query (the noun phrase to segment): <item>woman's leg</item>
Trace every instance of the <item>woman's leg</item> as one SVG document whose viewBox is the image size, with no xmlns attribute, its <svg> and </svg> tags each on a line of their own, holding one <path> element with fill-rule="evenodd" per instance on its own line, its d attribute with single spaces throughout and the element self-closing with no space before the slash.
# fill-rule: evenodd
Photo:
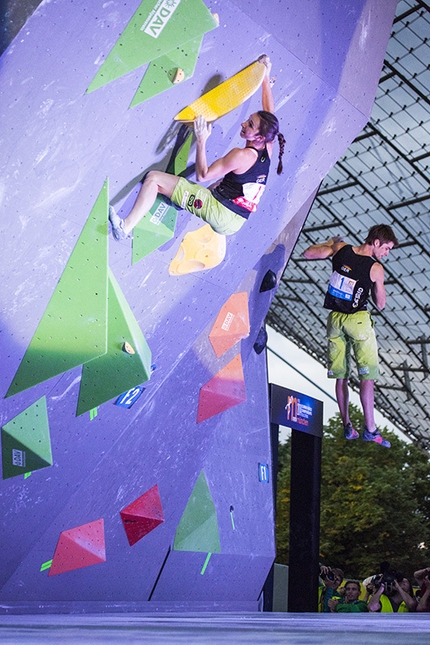
<svg viewBox="0 0 430 645">
<path fill-rule="evenodd" d="M 128 235 L 145 214 L 148 212 L 155 202 L 158 193 L 170 198 L 178 181 L 178 177 L 170 174 L 159 171 L 150 171 L 145 178 L 134 205 L 128 216 L 124 219 L 123 229 L 126 235 Z"/>
</svg>

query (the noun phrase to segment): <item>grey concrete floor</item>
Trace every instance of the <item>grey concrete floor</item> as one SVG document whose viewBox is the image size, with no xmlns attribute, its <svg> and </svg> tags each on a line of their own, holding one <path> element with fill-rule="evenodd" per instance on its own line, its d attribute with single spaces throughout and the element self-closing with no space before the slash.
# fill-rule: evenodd
<svg viewBox="0 0 430 645">
<path fill-rule="evenodd" d="M 63 643 L 68 644 L 102 643 L 127 645 L 139 643 L 174 645 L 262 644 L 307 645 L 430 645 L 430 614 L 361 614 L 345 616 L 327 614 L 223 613 L 162 614 L 135 613 L 131 614 L 67 615 L 0 615 L 0 641 L 2 645 Z"/>
</svg>

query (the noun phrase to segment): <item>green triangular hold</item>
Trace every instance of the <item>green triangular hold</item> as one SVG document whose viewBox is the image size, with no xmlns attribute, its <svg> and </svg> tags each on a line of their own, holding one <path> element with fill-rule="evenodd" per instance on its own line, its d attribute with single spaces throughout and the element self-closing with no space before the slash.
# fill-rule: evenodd
<svg viewBox="0 0 430 645">
<path fill-rule="evenodd" d="M 139 221 L 134 230 L 132 248 L 132 264 L 134 264 L 173 238 L 177 219 L 177 208 L 171 205 L 170 200 L 159 195 L 149 212 Z M 188 133 L 183 135 L 183 142 L 181 137 L 177 151 L 173 153 L 173 160 L 170 160 L 169 166 L 167 170 L 168 173 L 179 175 L 186 170 L 193 136 L 193 130 Z"/>
<path fill-rule="evenodd" d="M 187 167 L 192 140 L 193 136 L 192 130 L 187 137 L 184 143 L 177 154 L 174 160 L 172 170 L 172 174 L 179 175 L 185 171 Z"/>
<path fill-rule="evenodd" d="M 217 22 L 201 0 L 143 0 L 135 13 L 110 52 L 91 83 L 87 92 L 93 91 L 139 67 L 168 53 L 177 47 L 200 37 L 207 32 L 217 27 Z"/>
<path fill-rule="evenodd" d="M 219 553 L 221 549 L 216 511 L 208 485 L 204 472 L 202 471 L 198 478 L 176 531 L 173 548 L 174 550 L 187 551 Z"/>
<path fill-rule="evenodd" d="M 36 330 L 6 395 L 11 396 L 105 353 L 107 348 L 107 276 L 108 254 L 108 184 L 107 179 L 102 189 Z"/>
<path fill-rule="evenodd" d="M 118 395 L 150 379 L 152 357 L 151 352 L 127 301 L 110 269 L 109 271 L 108 322 L 108 349 L 106 354 L 83 365 L 78 404 L 76 416 L 87 412 Z M 135 353 L 127 353 L 123 348 L 126 341 Z"/>
<path fill-rule="evenodd" d="M 133 107 L 175 86 L 173 82 L 176 72 L 179 68 L 185 73 L 182 82 L 193 76 L 203 37 L 201 37 L 184 44 L 184 45 L 155 60 L 150 63 L 131 103 L 129 107 Z"/>
<path fill-rule="evenodd" d="M 139 222 L 135 227 L 133 232 L 132 255 L 132 263 L 134 264 L 173 238 L 177 219 L 177 210 L 168 199 L 158 196 L 152 208 Z"/>
<path fill-rule="evenodd" d="M 52 465 L 52 458 L 46 400 L 45 396 L 41 398 L 2 427 L 2 458 L 3 480 Z"/>
</svg>

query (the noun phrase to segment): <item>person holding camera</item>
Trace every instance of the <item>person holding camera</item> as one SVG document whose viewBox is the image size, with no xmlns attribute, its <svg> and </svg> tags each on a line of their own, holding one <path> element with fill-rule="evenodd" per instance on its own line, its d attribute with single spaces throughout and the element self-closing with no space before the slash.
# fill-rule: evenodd
<svg viewBox="0 0 430 645">
<path fill-rule="evenodd" d="M 329 601 L 333 599 L 337 600 L 341 600 L 341 596 L 338 591 L 338 589 L 344 577 L 344 574 L 342 570 L 338 568 L 333 568 L 322 565 L 320 567 L 320 579 L 321 583 L 319 587 L 319 592 L 318 611 L 321 612 L 327 613 L 331 612 Z"/>
<path fill-rule="evenodd" d="M 372 594 L 368 602 L 368 610 L 371 612 L 395 612 L 399 613 L 416 611 L 417 602 L 414 596 L 411 583 L 404 575 L 393 570 L 390 570 L 373 577 L 371 582 L 367 589 Z"/>
<path fill-rule="evenodd" d="M 327 602 L 332 613 L 352 613 L 367 612 L 368 610 L 367 603 L 359 598 L 361 591 L 360 582 L 353 580 L 349 580 L 339 591 L 341 596 L 340 600 L 333 598 Z"/>
<path fill-rule="evenodd" d="M 417 605 L 416 612 L 430 612 L 430 567 L 424 568 L 426 569 L 419 570 L 414 573 L 414 576 L 417 582 L 420 587 L 420 596 L 419 601 Z"/>
</svg>

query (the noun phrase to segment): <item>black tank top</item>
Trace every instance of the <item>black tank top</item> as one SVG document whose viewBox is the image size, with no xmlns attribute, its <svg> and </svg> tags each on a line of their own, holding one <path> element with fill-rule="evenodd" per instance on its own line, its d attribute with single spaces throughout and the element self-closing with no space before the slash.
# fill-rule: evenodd
<svg viewBox="0 0 430 645">
<path fill-rule="evenodd" d="M 370 290 L 373 284 L 370 278 L 370 271 L 375 261 L 374 259 L 368 256 L 359 255 L 354 252 L 351 245 L 345 245 L 332 257 L 332 264 L 333 272 L 331 276 L 324 302 L 324 307 L 331 310 L 348 314 L 366 310 Z"/>
<path fill-rule="evenodd" d="M 254 164 L 245 173 L 237 174 L 230 172 L 222 179 L 221 183 L 212 190 L 213 196 L 220 202 L 229 209 L 247 219 L 251 212 L 255 211 L 262 195 L 264 191 L 270 166 L 270 159 L 266 147 L 259 151 L 251 147 L 258 152 L 258 156 Z"/>
</svg>

